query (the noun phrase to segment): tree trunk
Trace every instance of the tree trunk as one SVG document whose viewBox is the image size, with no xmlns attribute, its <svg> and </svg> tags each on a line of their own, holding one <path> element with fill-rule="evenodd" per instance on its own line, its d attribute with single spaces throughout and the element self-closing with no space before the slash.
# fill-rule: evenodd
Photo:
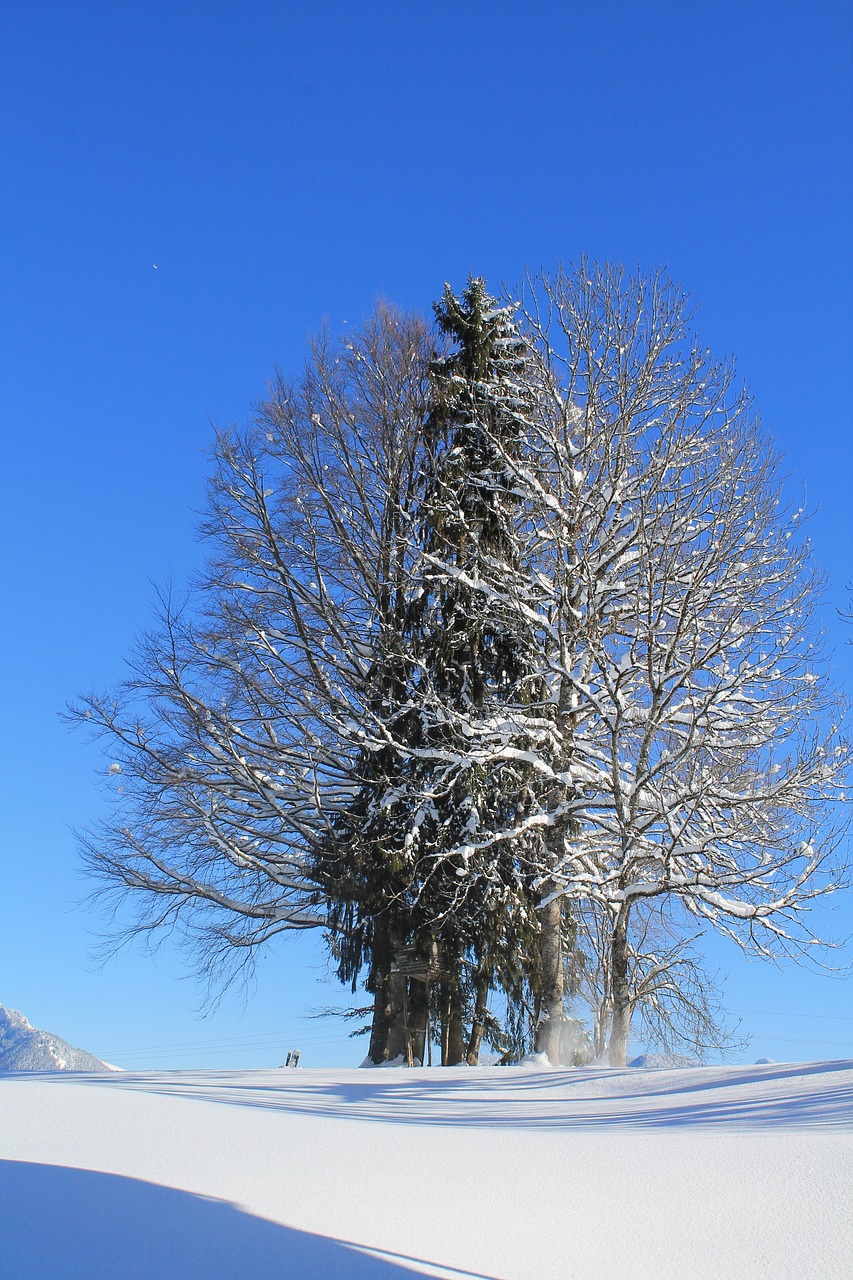
<svg viewBox="0 0 853 1280">
<path fill-rule="evenodd" d="M 369 1061 L 376 1065 L 405 1054 L 404 997 L 406 980 L 392 969 L 396 946 L 388 930 L 377 925 L 375 929 L 372 970 L 370 984 L 374 997 L 373 1017 L 368 1054 Z"/>
<path fill-rule="evenodd" d="M 608 1059 L 609 1066 L 625 1067 L 627 1063 L 627 1048 L 631 1017 L 628 942 L 628 910 L 623 906 L 618 916 L 611 945 L 611 965 L 612 1003 Z"/>
<path fill-rule="evenodd" d="M 485 1018 L 487 1009 L 489 986 L 487 975 L 479 971 L 475 979 L 475 1005 L 473 1021 L 465 1060 L 472 1066 L 478 1065 L 480 1049 L 485 1028 Z"/>
<path fill-rule="evenodd" d="M 428 1018 L 429 998 L 428 980 L 412 977 L 409 984 L 408 1012 L 409 1036 L 413 1058 L 423 1066 L 426 1061 L 426 1042 Z"/>
<path fill-rule="evenodd" d="M 601 1059 L 607 1048 L 610 1023 L 610 1001 L 606 995 L 601 1001 L 595 1012 L 593 1039 L 593 1050 L 595 1059 Z"/>
<path fill-rule="evenodd" d="M 388 1056 L 388 1039 L 392 1010 L 390 988 L 390 971 L 380 968 L 374 959 L 374 970 L 371 981 L 374 993 L 373 1017 L 370 1036 L 368 1055 L 369 1062 L 375 1065 L 386 1060 Z"/>
<path fill-rule="evenodd" d="M 461 974 L 457 971 L 445 973 L 442 979 L 442 1043 L 441 1066 L 457 1065 L 463 1062 L 465 1057 L 465 1049 L 463 1037 L 461 979 Z"/>
<path fill-rule="evenodd" d="M 545 1053 L 552 1065 L 560 1065 L 560 1039 L 563 1019 L 564 977 L 561 930 L 562 926 L 562 907 L 559 899 L 555 899 L 537 911 L 540 924 L 540 977 L 534 1045 L 536 1052 Z"/>
<path fill-rule="evenodd" d="M 400 1057 L 406 1060 L 407 1042 L 406 1011 L 407 999 L 407 977 L 394 969 L 393 963 L 389 981 L 390 999 L 390 1021 L 386 1054 L 386 1060 L 392 1061 Z"/>
</svg>

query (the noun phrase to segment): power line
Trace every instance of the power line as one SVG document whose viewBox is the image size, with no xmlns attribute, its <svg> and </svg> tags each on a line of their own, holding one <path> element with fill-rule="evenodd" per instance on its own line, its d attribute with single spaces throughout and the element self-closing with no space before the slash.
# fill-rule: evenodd
<svg viewBox="0 0 853 1280">
<path fill-rule="evenodd" d="M 807 1038 L 767 1035 L 759 1033 L 753 1033 L 753 1039 L 764 1040 L 774 1042 L 810 1044 L 853 1049 L 853 1041 L 843 1042 L 836 1042 L 828 1040 Z"/>
<path fill-rule="evenodd" d="M 107 1049 L 98 1055 L 104 1059 L 136 1057 L 145 1054 L 155 1054 L 170 1057 L 192 1057 L 208 1052 L 234 1050 L 273 1049 L 283 1042 L 298 1041 L 300 1045 L 316 1045 L 339 1042 L 350 1037 L 343 1030 L 336 1035 L 306 1036 L 296 1029 L 290 1028 L 244 1036 L 222 1037 L 117 1049 Z M 853 1022 L 853 1017 L 846 1015 L 818 1014 L 794 1011 L 739 1009 L 729 1010 L 735 1014 L 849 1022 Z M 758 1032 L 752 1032 L 756 1038 L 793 1043 L 822 1044 L 847 1048 L 853 1047 L 853 1042 L 838 1042 L 808 1038 L 764 1035 Z"/>
<path fill-rule="evenodd" d="M 853 1022 L 853 1017 L 846 1015 L 835 1015 L 785 1011 L 774 1011 L 732 1008 L 728 1012 L 739 1014 L 747 1014 L 761 1016 L 768 1016 L 792 1018 L 803 1018 Z"/>
<path fill-rule="evenodd" d="M 176 1042 L 168 1044 L 128 1048 L 103 1050 L 100 1056 L 105 1058 L 135 1056 L 146 1053 L 169 1054 L 189 1054 L 232 1049 L 257 1049 L 272 1048 L 279 1043 L 289 1041 L 297 1041 L 301 1044 L 318 1044 L 338 1041 L 346 1038 L 346 1034 L 307 1037 L 296 1031 L 284 1031 L 256 1036 L 241 1038 L 237 1037 L 185 1042 Z"/>
</svg>

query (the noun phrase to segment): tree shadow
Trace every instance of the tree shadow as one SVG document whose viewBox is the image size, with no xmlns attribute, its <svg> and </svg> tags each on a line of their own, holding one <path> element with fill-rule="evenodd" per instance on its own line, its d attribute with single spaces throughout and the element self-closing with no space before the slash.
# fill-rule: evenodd
<svg viewBox="0 0 853 1280">
<path fill-rule="evenodd" d="M 853 1062 L 843 1061 L 811 1064 L 774 1064 L 758 1071 L 754 1068 L 613 1070 L 585 1069 L 534 1073 L 495 1068 L 492 1072 L 367 1071 L 359 1080 L 322 1073 L 261 1073 L 248 1080 L 245 1072 L 163 1073 L 125 1074 L 109 1077 L 85 1077 L 95 1083 L 188 1099 L 341 1119 L 448 1127 L 491 1126 L 499 1128 L 598 1130 L 685 1127 L 749 1131 L 772 1129 L 834 1131 L 853 1128 Z"/>
<path fill-rule="evenodd" d="M 33 1280 L 53 1280 L 58 1274 L 69 1280 L 227 1280 L 329 1280 L 334 1276 L 354 1280 L 399 1280 L 414 1274 L 486 1280 L 478 1274 L 381 1250 L 366 1251 L 353 1243 L 320 1236 L 253 1216 L 229 1202 L 117 1175 L 43 1164 L 0 1160 L 0 1270 L 4 1276 Z"/>
</svg>

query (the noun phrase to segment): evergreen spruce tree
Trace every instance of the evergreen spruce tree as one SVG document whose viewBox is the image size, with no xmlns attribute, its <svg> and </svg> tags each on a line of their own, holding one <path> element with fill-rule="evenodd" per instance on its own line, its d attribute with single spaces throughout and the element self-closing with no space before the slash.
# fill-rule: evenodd
<svg viewBox="0 0 853 1280">
<path fill-rule="evenodd" d="M 405 844 L 415 855 L 415 882 L 411 897 L 438 944 L 441 967 L 442 1060 L 475 1062 L 485 1027 L 488 991 L 497 984 L 516 1002 L 536 981 L 539 951 L 538 884 L 547 861 L 547 774 L 559 745 L 543 672 L 543 635 L 525 533 L 529 495 L 525 492 L 523 452 L 535 399 L 525 347 L 509 307 L 498 306 L 480 279 L 471 278 L 460 299 L 447 287 L 435 310 L 439 328 L 455 345 L 450 355 L 434 364 L 434 398 L 426 432 L 428 467 L 415 526 L 421 550 L 419 583 L 408 626 L 417 716 L 413 721 L 410 792 L 418 798 Z M 466 1046 L 462 1032 L 466 1002 L 472 1028 Z"/>
<path fill-rule="evenodd" d="M 441 1062 L 476 1061 L 484 1035 L 497 1047 L 518 1049 L 531 1002 L 539 1013 L 543 963 L 562 974 L 559 903 L 542 909 L 542 889 L 553 861 L 555 782 L 552 766 L 561 756 L 558 719 L 545 676 L 544 614 L 532 562 L 535 548 L 525 449 L 537 403 L 536 380 L 510 306 L 498 306 L 480 279 L 471 279 L 460 299 L 447 287 L 435 309 L 438 328 L 452 349 L 432 364 L 430 405 L 414 475 L 416 492 L 397 510 L 396 555 L 368 682 L 361 750 L 351 773 L 357 784 L 350 802 L 332 820 L 317 875 L 328 905 L 330 938 L 340 977 L 356 985 L 365 968 L 374 1006 L 369 1055 L 372 1061 L 424 1056 L 429 1011 L 427 978 L 435 975 L 430 1012 L 441 1027 Z M 488 1014 L 489 993 L 497 988 L 508 998 L 507 1027 Z"/>
</svg>

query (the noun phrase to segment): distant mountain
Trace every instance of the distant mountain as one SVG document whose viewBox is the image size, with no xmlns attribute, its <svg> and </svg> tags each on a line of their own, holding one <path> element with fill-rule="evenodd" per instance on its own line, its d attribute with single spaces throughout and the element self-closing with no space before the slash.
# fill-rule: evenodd
<svg viewBox="0 0 853 1280">
<path fill-rule="evenodd" d="M 60 1037 L 33 1027 L 21 1013 L 0 1005 L 0 1071 L 79 1071 L 96 1072 L 116 1070 L 88 1052 L 73 1047 Z"/>
</svg>

